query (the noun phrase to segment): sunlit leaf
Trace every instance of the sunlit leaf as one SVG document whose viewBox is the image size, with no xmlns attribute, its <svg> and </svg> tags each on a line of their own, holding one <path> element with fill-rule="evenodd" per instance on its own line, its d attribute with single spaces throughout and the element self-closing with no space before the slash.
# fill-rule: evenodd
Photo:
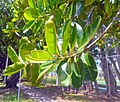
<svg viewBox="0 0 120 102">
<path fill-rule="evenodd" d="M 65 54 L 66 54 L 67 49 L 69 44 L 71 31 L 71 20 L 69 19 L 67 19 L 63 32 L 64 32 L 63 37 L 62 51 L 63 56 Z"/>
<path fill-rule="evenodd" d="M 24 17 L 28 20 L 36 20 L 40 15 L 39 10 L 37 9 L 32 8 L 28 7 L 24 10 Z"/>
<path fill-rule="evenodd" d="M 15 62 L 14 64 L 10 65 L 6 68 L 4 72 L 4 76 L 9 76 L 18 72 L 24 68 L 25 66 L 23 63 L 19 62 Z"/>
<path fill-rule="evenodd" d="M 93 3 L 95 0 L 85 0 L 85 5 L 87 6 Z"/>
<path fill-rule="evenodd" d="M 8 46 L 8 55 L 11 60 L 13 63 L 17 62 L 21 62 L 20 61 L 16 53 L 12 47 L 10 46 Z"/>
<path fill-rule="evenodd" d="M 34 50 L 35 46 L 33 44 L 29 43 L 25 43 L 21 45 L 19 49 L 19 52 L 22 59 L 25 60 L 25 56 L 31 54 L 31 51 Z"/>
<path fill-rule="evenodd" d="M 33 63 L 44 63 L 49 60 L 53 60 L 52 59 L 51 55 L 47 52 L 42 50 L 32 50 L 31 53 L 31 55 L 29 55 L 25 56 L 25 59 L 30 62 Z"/>
<path fill-rule="evenodd" d="M 58 54 L 57 43 L 56 30 L 54 22 L 52 20 L 48 20 L 45 25 L 45 38 L 47 45 L 49 53 L 53 55 Z"/>
<path fill-rule="evenodd" d="M 105 10 L 109 17 L 110 16 L 112 15 L 112 10 L 110 4 L 110 0 L 105 0 Z"/>
<path fill-rule="evenodd" d="M 28 0 L 28 3 L 31 8 L 36 8 L 36 1 L 34 0 Z"/>
</svg>

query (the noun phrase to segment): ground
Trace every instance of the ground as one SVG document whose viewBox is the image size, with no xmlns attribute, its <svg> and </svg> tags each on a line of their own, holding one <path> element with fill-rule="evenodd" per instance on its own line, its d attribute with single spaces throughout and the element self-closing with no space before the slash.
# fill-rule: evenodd
<svg viewBox="0 0 120 102">
<path fill-rule="evenodd" d="M 60 88 L 62 87 L 50 86 L 49 86 L 38 88 L 27 85 L 22 84 L 21 87 L 21 101 L 19 102 L 120 102 L 120 99 L 114 97 L 113 96 L 111 100 L 106 97 L 105 96 L 103 91 L 100 91 L 99 95 L 98 93 L 97 95 L 94 91 L 90 93 L 89 94 L 84 91 L 79 91 L 79 93 L 77 94 L 73 94 L 73 90 L 72 92 L 62 92 L 64 91 Z M 0 88 L 0 102 L 17 102 L 17 93 L 18 89 L 8 89 Z"/>
</svg>

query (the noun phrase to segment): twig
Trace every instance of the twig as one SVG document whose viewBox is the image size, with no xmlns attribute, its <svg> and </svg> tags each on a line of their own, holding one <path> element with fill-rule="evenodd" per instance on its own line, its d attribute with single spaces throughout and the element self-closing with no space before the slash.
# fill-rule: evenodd
<svg viewBox="0 0 120 102">
<path fill-rule="evenodd" d="M 117 19 L 118 17 L 119 14 L 120 16 L 120 8 L 116 15 L 115 18 L 114 16 L 112 21 L 108 26 L 98 38 L 88 46 L 87 47 L 87 48 L 82 51 L 84 52 L 88 51 L 91 47 L 103 37 L 110 28 L 114 23 Z"/>
</svg>

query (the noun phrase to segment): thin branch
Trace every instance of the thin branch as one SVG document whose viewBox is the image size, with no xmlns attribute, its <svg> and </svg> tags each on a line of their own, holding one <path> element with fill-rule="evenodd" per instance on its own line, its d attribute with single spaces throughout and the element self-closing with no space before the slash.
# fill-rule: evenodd
<svg viewBox="0 0 120 102">
<path fill-rule="evenodd" d="M 84 52 L 88 51 L 91 47 L 103 37 L 110 28 L 114 23 L 117 19 L 118 17 L 119 14 L 120 16 L 120 8 L 118 12 L 116 15 L 113 19 L 112 21 L 104 31 L 97 39 L 88 46 L 86 47 L 88 48 L 84 49 L 84 51 L 82 52 Z"/>
</svg>

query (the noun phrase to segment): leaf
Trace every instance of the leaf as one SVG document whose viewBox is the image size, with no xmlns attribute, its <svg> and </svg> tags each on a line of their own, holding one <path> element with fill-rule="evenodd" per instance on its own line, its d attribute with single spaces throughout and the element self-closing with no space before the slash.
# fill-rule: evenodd
<svg viewBox="0 0 120 102">
<path fill-rule="evenodd" d="M 77 61 L 75 58 L 75 60 L 72 67 L 73 72 L 71 77 L 72 79 L 72 85 L 77 88 L 79 88 L 82 84 L 82 82 L 84 78 L 85 73 L 84 64 L 80 58 L 77 58 Z"/>
<path fill-rule="evenodd" d="M 80 42 L 79 42 L 83 34 L 83 32 L 82 28 L 78 23 L 74 22 L 72 22 L 71 25 L 72 26 L 74 30 L 73 29 L 72 34 L 75 38 L 74 37 L 74 41 L 73 45 L 75 45 L 76 41 L 77 39 L 77 42 L 78 46 Z M 75 33 L 76 33 L 76 34 L 75 35 Z"/>
<path fill-rule="evenodd" d="M 85 66 L 85 78 L 83 79 L 87 80 L 96 81 L 94 80 L 98 77 L 97 76 L 98 73 L 96 64 L 93 58 L 90 54 L 87 53 L 83 55 L 83 60 L 86 65 Z"/>
<path fill-rule="evenodd" d="M 52 20 L 48 20 L 45 24 L 45 39 L 47 44 L 48 50 L 50 54 L 54 55 L 58 54 L 57 43 L 56 30 L 54 22 Z"/>
<path fill-rule="evenodd" d="M 31 55 L 29 55 L 25 56 L 25 59 L 30 62 L 33 63 L 44 63 L 48 61 L 48 60 L 52 60 L 52 59 L 51 55 L 47 52 L 42 50 L 32 50 L 31 53 Z"/>
<path fill-rule="evenodd" d="M 64 61 L 61 61 L 57 68 L 57 71 L 58 77 L 60 81 L 63 85 L 68 86 L 71 84 L 71 75 L 68 74 L 67 69 L 67 65 L 66 67 L 67 63 L 66 64 L 67 60 L 62 60 Z"/>
<path fill-rule="evenodd" d="M 32 68 L 31 79 L 32 84 L 35 85 L 35 81 L 36 82 L 39 75 L 39 71 L 40 67 L 39 69 L 39 64 L 32 64 Z"/>
<path fill-rule="evenodd" d="M 109 17 L 110 16 L 112 15 L 112 10 L 110 4 L 110 0 L 105 0 L 105 10 Z"/>
<path fill-rule="evenodd" d="M 72 29 L 72 34 L 70 38 L 71 51 L 72 50 L 74 50 L 77 38 L 77 32 L 76 25 L 74 25 Z"/>
<path fill-rule="evenodd" d="M 31 71 L 30 72 L 31 66 L 31 64 L 27 64 L 23 70 L 22 77 L 20 78 L 26 78 L 28 81 L 30 79 L 30 75 Z"/>
<path fill-rule="evenodd" d="M 10 46 L 9 45 L 7 51 L 8 49 L 8 55 L 11 60 L 13 63 L 18 62 L 20 62 L 20 60 L 17 55 L 13 48 Z"/>
<path fill-rule="evenodd" d="M 25 56 L 31 54 L 31 51 L 34 50 L 35 46 L 33 44 L 29 43 L 25 43 L 21 45 L 19 49 L 19 52 L 22 59 L 23 60 L 25 61 Z"/>
<path fill-rule="evenodd" d="M 40 15 L 39 10 L 34 8 L 27 7 L 24 11 L 24 17 L 28 20 L 36 20 Z"/>
<path fill-rule="evenodd" d="M 44 0 L 38 0 L 38 4 L 37 2 L 39 10 L 42 12 L 44 11 L 44 6 L 43 8 L 44 2 Z"/>
<path fill-rule="evenodd" d="M 76 9 L 75 16 L 77 16 L 78 17 L 83 9 L 83 3 L 82 5 L 81 1 L 78 1 L 76 4 Z"/>
<path fill-rule="evenodd" d="M 30 7 L 32 8 L 36 8 L 35 0 L 27 0 Z"/>
<path fill-rule="evenodd" d="M 62 51 L 63 56 L 66 52 L 69 44 L 71 31 L 71 20 L 69 19 L 67 19 L 63 32 L 64 32 L 63 37 Z"/>
<path fill-rule="evenodd" d="M 21 36 L 23 37 L 19 40 L 19 45 L 21 45 L 25 43 L 29 43 L 31 42 L 27 39 L 29 38 L 25 36 Z"/>
<path fill-rule="evenodd" d="M 49 65 L 45 67 L 41 66 L 40 67 L 41 70 L 40 70 L 38 78 L 37 77 L 36 84 L 37 82 L 38 81 L 47 73 L 50 73 L 51 71 L 52 70 L 56 68 L 57 64 L 55 63 L 50 65 Z"/>
<path fill-rule="evenodd" d="M 4 72 L 4 76 L 9 76 L 14 74 L 18 72 L 24 68 L 25 66 L 23 63 L 19 62 L 15 62 L 14 64 L 10 65 L 6 68 Z"/>
<path fill-rule="evenodd" d="M 34 24 L 33 29 L 33 31 L 36 35 L 37 34 L 42 26 L 43 22 L 43 20 L 39 19 L 41 20 L 39 20 Z"/>
<path fill-rule="evenodd" d="M 87 6 L 93 3 L 95 0 L 85 0 L 85 5 Z"/>
<path fill-rule="evenodd" d="M 23 28 L 23 33 L 25 33 L 30 30 L 33 26 L 35 24 L 36 20 L 30 20 L 32 21 L 28 21 Z"/>
<path fill-rule="evenodd" d="M 92 24 L 86 28 L 83 34 L 80 38 L 79 43 L 79 47 L 78 52 L 81 52 L 82 49 L 83 51 L 83 49 L 91 40 L 94 36 L 98 29 L 101 21 L 101 16 L 98 16 Z"/>
</svg>

